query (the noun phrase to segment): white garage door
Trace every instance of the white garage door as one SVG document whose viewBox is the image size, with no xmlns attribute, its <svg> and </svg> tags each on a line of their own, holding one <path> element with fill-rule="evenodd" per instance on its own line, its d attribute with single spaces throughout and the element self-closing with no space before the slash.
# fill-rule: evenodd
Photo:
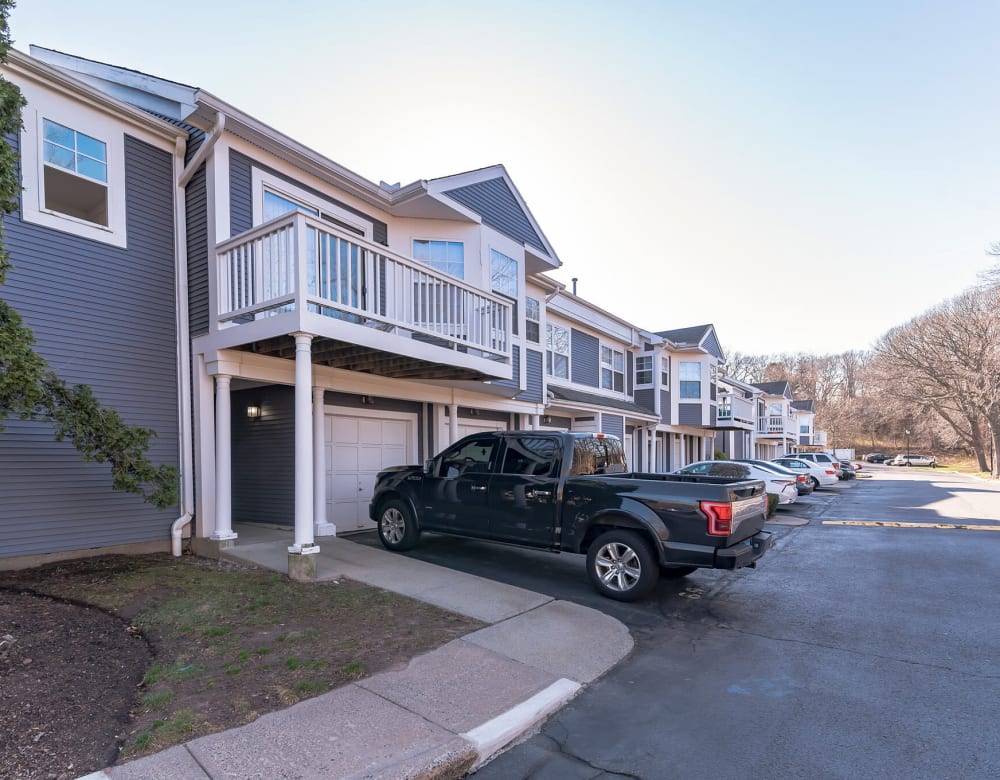
<svg viewBox="0 0 1000 780">
<path fill-rule="evenodd" d="M 459 418 L 457 439 L 460 439 L 471 434 L 490 431 L 505 431 L 508 427 L 505 422 L 488 420 L 476 420 L 464 418 Z M 450 435 L 449 421 L 447 417 L 441 417 L 442 422 L 439 432 L 438 442 L 451 442 Z M 439 452 L 445 445 L 441 445 L 437 448 Z"/>
<path fill-rule="evenodd" d="M 375 527 L 368 517 L 368 509 L 377 473 L 391 466 L 416 463 L 415 432 L 417 428 L 417 416 L 413 414 L 376 413 L 372 416 L 347 412 L 326 414 L 325 427 L 327 477 L 327 520 L 337 526 L 338 532 L 347 532 Z"/>
</svg>

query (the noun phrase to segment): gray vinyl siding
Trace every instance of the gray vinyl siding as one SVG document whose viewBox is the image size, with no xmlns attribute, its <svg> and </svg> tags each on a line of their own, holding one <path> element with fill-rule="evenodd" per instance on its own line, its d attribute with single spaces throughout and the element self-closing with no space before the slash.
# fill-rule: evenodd
<svg viewBox="0 0 1000 780">
<path fill-rule="evenodd" d="M 808 435 L 804 435 L 799 437 L 799 444 L 802 445 L 809 445 L 810 443 L 810 438 Z"/>
<path fill-rule="evenodd" d="M 232 393 L 232 504 L 234 521 L 294 523 L 294 387 L 274 385 Z M 380 410 L 418 414 L 417 432 L 423 429 L 424 405 L 420 402 L 373 397 L 374 404 L 363 404 L 359 395 L 326 391 L 323 404 L 347 409 Z M 261 406 L 262 414 L 258 420 L 249 420 L 244 413 L 248 405 Z M 421 441 L 419 457 L 426 457 Z"/>
<path fill-rule="evenodd" d="M 624 440 L 625 427 L 624 416 L 602 413 L 601 418 L 601 432 L 605 434 L 612 435 Z"/>
<path fill-rule="evenodd" d="M 126 136 L 124 145 L 127 248 L 114 247 L 46 227 L 22 222 L 18 212 L 4 217 L 5 243 L 14 266 L 3 289 L 3 298 L 19 312 L 36 337 L 36 349 L 68 384 L 88 384 L 102 403 L 117 410 L 127 423 L 155 430 L 148 457 L 156 464 L 178 465 L 178 433 L 174 256 L 173 155 Z M 112 491 L 109 465 L 85 462 L 68 441 L 56 442 L 49 423 L 5 419 L 0 446 L 0 556 L 9 557 L 169 539 L 170 524 L 180 513 L 176 505 L 160 511 L 133 494 Z"/>
<path fill-rule="evenodd" d="M 669 391 L 665 390 L 660 390 L 661 414 L 661 418 L 662 422 L 669 424 L 671 423 L 671 396 Z"/>
<path fill-rule="evenodd" d="M 185 191 L 187 261 L 189 321 L 190 333 L 192 337 L 206 334 L 209 329 L 209 269 L 211 265 L 208 255 L 208 224 L 206 174 L 205 166 L 202 165 L 189 182 Z"/>
<path fill-rule="evenodd" d="M 749 457 L 745 452 L 744 444 L 745 434 L 740 431 L 735 431 L 733 438 L 733 452 L 732 457 L 735 459 L 739 459 Z"/>
<path fill-rule="evenodd" d="M 678 409 L 678 425 L 702 425 L 702 405 L 693 403 L 680 403 Z"/>
<path fill-rule="evenodd" d="M 482 216 L 484 224 L 518 241 L 544 251 L 543 243 L 504 179 L 496 178 L 447 191 L 443 193 Z"/>
<path fill-rule="evenodd" d="M 702 347 L 708 352 L 721 360 L 724 360 L 722 350 L 716 335 L 714 329 L 709 329 L 709 331 L 702 342 Z"/>
<path fill-rule="evenodd" d="M 252 169 L 255 167 L 312 194 L 322 200 L 333 204 L 372 223 L 373 227 L 373 241 L 384 245 L 388 244 L 387 224 L 358 209 L 339 201 L 327 194 L 307 186 L 234 150 L 230 150 L 230 208 L 231 212 L 230 229 L 233 236 L 248 230 L 253 226 L 252 213 Z"/>
<path fill-rule="evenodd" d="M 645 388 L 643 389 L 638 389 L 634 391 L 634 399 L 636 404 L 651 412 L 655 411 L 655 390 L 651 388 Z"/>
<path fill-rule="evenodd" d="M 512 345 L 512 379 L 508 380 L 493 380 L 491 384 L 514 388 L 521 388 L 520 377 L 520 355 L 521 351 L 519 345 Z"/>
<path fill-rule="evenodd" d="M 714 383 L 710 383 L 709 386 L 710 393 L 709 394 L 711 401 L 716 401 L 718 393 L 717 385 Z"/>
<path fill-rule="evenodd" d="M 294 440 L 294 388 L 285 386 L 267 386 L 250 390 L 239 391 L 232 394 L 232 512 L 234 521 L 294 523 L 294 489 L 295 473 Z M 262 416 L 255 420 L 247 419 L 245 411 L 248 405 L 261 406 Z"/>
<path fill-rule="evenodd" d="M 626 390 L 628 395 L 632 396 L 634 392 L 634 355 L 630 352 L 626 352 Z"/>
<path fill-rule="evenodd" d="M 572 328 L 571 333 L 571 382 L 598 388 L 600 377 L 600 347 L 598 338 Z"/>
<path fill-rule="evenodd" d="M 517 400 L 539 403 L 543 402 L 543 354 L 539 351 L 527 349 L 525 370 L 526 376 L 526 390 L 517 396 Z"/>
<path fill-rule="evenodd" d="M 717 423 L 717 406 L 713 404 L 709 408 L 709 425 L 714 427 Z"/>
</svg>

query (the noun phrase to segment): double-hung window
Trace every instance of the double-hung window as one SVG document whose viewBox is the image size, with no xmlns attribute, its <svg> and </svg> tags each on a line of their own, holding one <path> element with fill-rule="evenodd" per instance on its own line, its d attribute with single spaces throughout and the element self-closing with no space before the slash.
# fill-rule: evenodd
<svg viewBox="0 0 1000 780">
<path fill-rule="evenodd" d="M 648 386 L 653 384 L 653 356 L 649 355 L 636 356 L 635 365 L 635 382 L 637 386 Z"/>
<path fill-rule="evenodd" d="M 109 226 L 108 152 L 106 142 L 44 117 L 42 125 L 43 181 L 44 209 L 105 227 Z"/>
<path fill-rule="evenodd" d="M 525 299 L 526 340 L 536 343 L 540 343 L 540 302 L 536 299 L 529 297 Z"/>
<path fill-rule="evenodd" d="M 491 249 L 491 286 L 492 290 L 512 298 L 516 299 L 518 295 L 518 265 L 517 261 L 494 249 Z"/>
<path fill-rule="evenodd" d="M 549 323 L 547 327 L 546 356 L 546 366 L 547 374 L 556 378 L 569 379 L 569 371 L 570 341 L 568 329 Z"/>
<path fill-rule="evenodd" d="M 452 241 L 413 239 L 413 255 L 415 259 L 456 278 L 464 279 L 464 243 Z"/>
<path fill-rule="evenodd" d="M 608 347 L 601 346 L 601 385 L 602 389 L 624 392 L 624 352 Z"/>
<path fill-rule="evenodd" d="M 680 398 L 685 399 L 701 399 L 701 362 L 693 362 L 681 361 L 679 378 L 680 388 Z"/>
<path fill-rule="evenodd" d="M 666 356 L 662 356 L 660 361 L 661 381 L 661 386 L 665 389 L 669 390 L 670 386 L 670 358 Z"/>
</svg>

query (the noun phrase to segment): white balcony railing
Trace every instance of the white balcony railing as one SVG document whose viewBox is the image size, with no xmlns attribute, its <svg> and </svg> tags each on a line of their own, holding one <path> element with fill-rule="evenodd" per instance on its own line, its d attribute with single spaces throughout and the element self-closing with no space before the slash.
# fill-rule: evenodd
<svg viewBox="0 0 1000 780">
<path fill-rule="evenodd" d="M 762 435 L 792 437 L 797 437 L 797 431 L 795 418 L 790 418 L 778 415 L 771 415 L 758 420 L 757 425 L 757 432 Z"/>
<path fill-rule="evenodd" d="M 752 428 L 754 424 L 754 406 L 751 401 L 741 397 L 732 395 L 722 395 L 717 411 L 717 421 L 724 423 L 741 423 Z"/>
<path fill-rule="evenodd" d="M 511 303 L 456 279 L 299 211 L 279 217 L 217 246 L 218 320 L 221 329 L 287 312 L 311 312 L 457 348 L 477 350 L 494 359 L 506 359 L 510 352 Z"/>
</svg>

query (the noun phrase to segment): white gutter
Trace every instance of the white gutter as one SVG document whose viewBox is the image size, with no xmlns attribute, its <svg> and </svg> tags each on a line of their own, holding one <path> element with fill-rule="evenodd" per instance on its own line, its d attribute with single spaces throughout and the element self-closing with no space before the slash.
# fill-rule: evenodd
<svg viewBox="0 0 1000 780">
<path fill-rule="evenodd" d="M 191 522 L 194 512 L 192 411 L 191 394 L 190 339 L 188 299 L 188 271 L 187 267 L 185 186 L 190 177 L 184 167 L 184 160 L 187 142 L 186 138 L 178 137 L 175 143 L 174 169 L 176 182 L 174 203 L 176 280 L 175 291 L 177 342 L 179 424 L 179 446 L 181 477 L 181 516 L 171 525 L 171 548 L 173 556 L 180 557 L 182 553 L 182 540 L 183 528 Z"/>
<path fill-rule="evenodd" d="M 225 116 L 220 110 L 216 115 L 215 124 L 192 159 L 178 176 L 178 187 L 183 190 L 200 166 L 208 156 L 224 130 L 226 122 Z"/>
</svg>

